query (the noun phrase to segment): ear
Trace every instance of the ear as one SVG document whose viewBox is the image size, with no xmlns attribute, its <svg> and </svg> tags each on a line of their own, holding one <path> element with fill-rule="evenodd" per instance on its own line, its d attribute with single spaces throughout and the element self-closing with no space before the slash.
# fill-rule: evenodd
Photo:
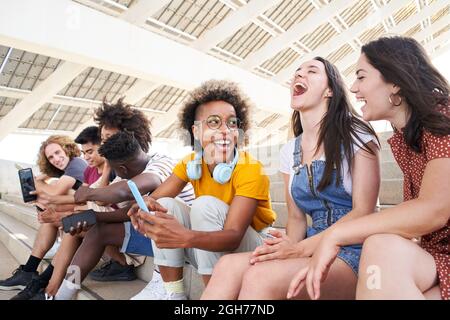
<svg viewBox="0 0 450 320">
<path fill-rule="evenodd" d="M 128 173 L 128 168 L 124 165 L 119 165 L 119 169 L 125 174 L 123 175 L 127 175 Z"/>
<path fill-rule="evenodd" d="M 327 98 L 331 98 L 333 95 L 333 93 L 331 89 L 327 88 L 325 93 L 325 97 Z"/>
<path fill-rule="evenodd" d="M 391 92 L 395 95 L 397 95 L 401 89 L 398 85 L 394 84 L 392 84 L 392 87 Z"/>
</svg>

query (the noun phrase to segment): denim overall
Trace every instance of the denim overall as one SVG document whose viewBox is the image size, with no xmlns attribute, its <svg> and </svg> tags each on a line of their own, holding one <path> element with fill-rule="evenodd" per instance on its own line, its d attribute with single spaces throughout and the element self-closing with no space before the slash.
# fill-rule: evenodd
<svg viewBox="0 0 450 320">
<path fill-rule="evenodd" d="M 312 227 L 308 227 L 307 232 L 307 237 L 310 237 L 326 229 L 342 217 L 352 210 L 352 196 L 348 194 L 344 187 L 342 175 L 337 187 L 336 185 L 336 169 L 333 170 L 331 183 L 323 191 L 318 191 L 317 188 L 321 180 L 325 170 L 325 160 L 313 160 L 310 166 L 301 164 L 302 155 L 301 144 L 301 135 L 295 139 L 295 148 L 293 156 L 294 164 L 293 168 L 295 173 L 292 180 L 291 191 L 293 199 L 297 206 L 306 214 L 310 215 L 312 219 Z M 337 256 L 349 265 L 357 276 L 359 263 L 362 245 L 343 246 Z"/>
</svg>

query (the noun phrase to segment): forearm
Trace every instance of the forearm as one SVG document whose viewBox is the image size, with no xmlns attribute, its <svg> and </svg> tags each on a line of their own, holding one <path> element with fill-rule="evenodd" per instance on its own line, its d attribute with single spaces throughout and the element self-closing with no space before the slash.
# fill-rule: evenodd
<svg viewBox="0 0 450 320">
<path fill-rule="evenodd" d="M 119 182 L 104 188 L 90 188 L 88 192 L 86 192 L 86 196 L 82 199 L 79 199 L 84 202 L 89 201 L 97 201 L 110 204 L 113 203 L 118 203 L 129 200 L 134 199 L 126 183 Z"/>
<path fill-rule="evenodd" d="M 341 246 L 363 243 L 365 239 L 372 235 L 381 233 L 396 234 L 409 239 L 421 236 L 430 233 L 443 227 L 448 216 L 436 218 L 432 203 L 416 199 L 404 202 L 394 207 L 386 209 L 381 212 L 364 216 L 360 218 L 336 224 L 326 231 Z"/>
<path fill-rule="evenodd" d="M 61 211 L 65 212 L 68 211 L 73 212 L 75 207 L 75 205 L 73 204 L 63 204 L 61 205 L 55 205 L 54 208 L 56 211 Z"/>
<path fill-rule="evenodd" d="M 108 212 L 95 212 L 97 222 L 110 223 L 119 223 L 129 221 L 130 219 L 127 215 L 128 210 L 132 206 L 126 206 L 128 207 L 121 208 L 117 210 Z"/>
<path fill-rule="evenodd" d="M 73 195 L 52 195 L 49 201 L 51 204 L 60 205 L 66 205 L 75 204 L 75 199 Z"/>
<path fill-rule="evenodd" d="M 299 219 L 293 218 L 289 215 L 288 220 L 286 227 L 286 233 L 289 238 L 294 242 L 298 242 L 302 240 L 306 237 L 307 223 L 306 219 Z"/>
<path fill-rule="evenodd" d="M 213 231 L 207 232 L 189 230 L 189 235 L 186 242 L 186 248 L 195 248 L 215 252 L 233 251 L 238 248 L 243 237 L 238 231 L 230 230 Z"/>
</svg>

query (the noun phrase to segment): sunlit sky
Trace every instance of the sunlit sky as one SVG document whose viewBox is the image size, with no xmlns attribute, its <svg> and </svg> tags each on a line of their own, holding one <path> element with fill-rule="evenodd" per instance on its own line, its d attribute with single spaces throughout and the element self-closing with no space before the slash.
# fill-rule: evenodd
<svg viewBox="0 0 450 320">
<path fill-rule="evenodd" d="M 15 133 L 14 134 L 10 134 L 0 142 L 0 159 L 21 162 L 31 164 L 37 163 L 36 162 L 39 145 L 50 135 Z M 176 145 L 167 143 L 163 141 L 159 142 L 154 141 L 152 150 L 170 155 L 175 158 L 179 158 L 190 151 L 190 147 L 183 148 L 181 143 Z M 446 78 L 450 81 L 450 64 L 447 62 L 450 61 L 450 51 L 449 51 L 432 61 L 434 64 Z M 378 126 L 378 131 L 383 131 L 383 126 Z"/>
</svg>

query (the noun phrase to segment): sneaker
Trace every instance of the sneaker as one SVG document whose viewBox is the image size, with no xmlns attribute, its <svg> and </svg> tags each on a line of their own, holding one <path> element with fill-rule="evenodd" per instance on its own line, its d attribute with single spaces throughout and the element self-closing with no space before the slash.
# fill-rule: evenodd
<svg viewBox="0 0 450 320">
<path fill-rule="evenodd" d="M 184 292 L 182 293 L 167 293 L 165 297 L 164 296 L 164 300 L 189 300 Z"/>
<path fill-rule="evenodd" d="M 32 280 L 33 276 L 37 276 L 38 272 L 37 271 L 29 272 L 23 270 L 24 265 L 20 265 L 13 273 L 13 275 L 9 278 L 4 280 L 0 280 L 0 290 L 21 290 L 25 288 L 28 283 Z"/>
<path fill-rule="evenodd" d="M 111 261 L 106 264 L 99 269 L 94 271 L 89 274 L 90 278 L 96 281 L 131 281 L 137 279 L 134 269 L 136 269 L 131 265 L 123 266 L 115 261 Z"/>
<path fill-rule="evenodd" d="M 153 271 L 153 275 L 151 280 L 143 290 L 136 295 L 131 298 L 131 300 L 165 300 L 165 295 L 166 297 L 167 293 L 164 287 L 162 278 L 159 272 Z"/>
<path fill-rule="evenodd" d="M 48 282 L 40 279 L 39 276 L 33 276 L 32 280 L 28 283 L 26 287 L 15 296 L 10 299 L 11 300 L 29 300 L 33 298 L 38 292 L 46 288 Z"/>
<path fill-rule="evenodd" d="M 45 291 L 45 288 L 43 288 L 30 299 L 28 300 L 55 300 L 53 296 L 48 295 Z"/>
</svg>

